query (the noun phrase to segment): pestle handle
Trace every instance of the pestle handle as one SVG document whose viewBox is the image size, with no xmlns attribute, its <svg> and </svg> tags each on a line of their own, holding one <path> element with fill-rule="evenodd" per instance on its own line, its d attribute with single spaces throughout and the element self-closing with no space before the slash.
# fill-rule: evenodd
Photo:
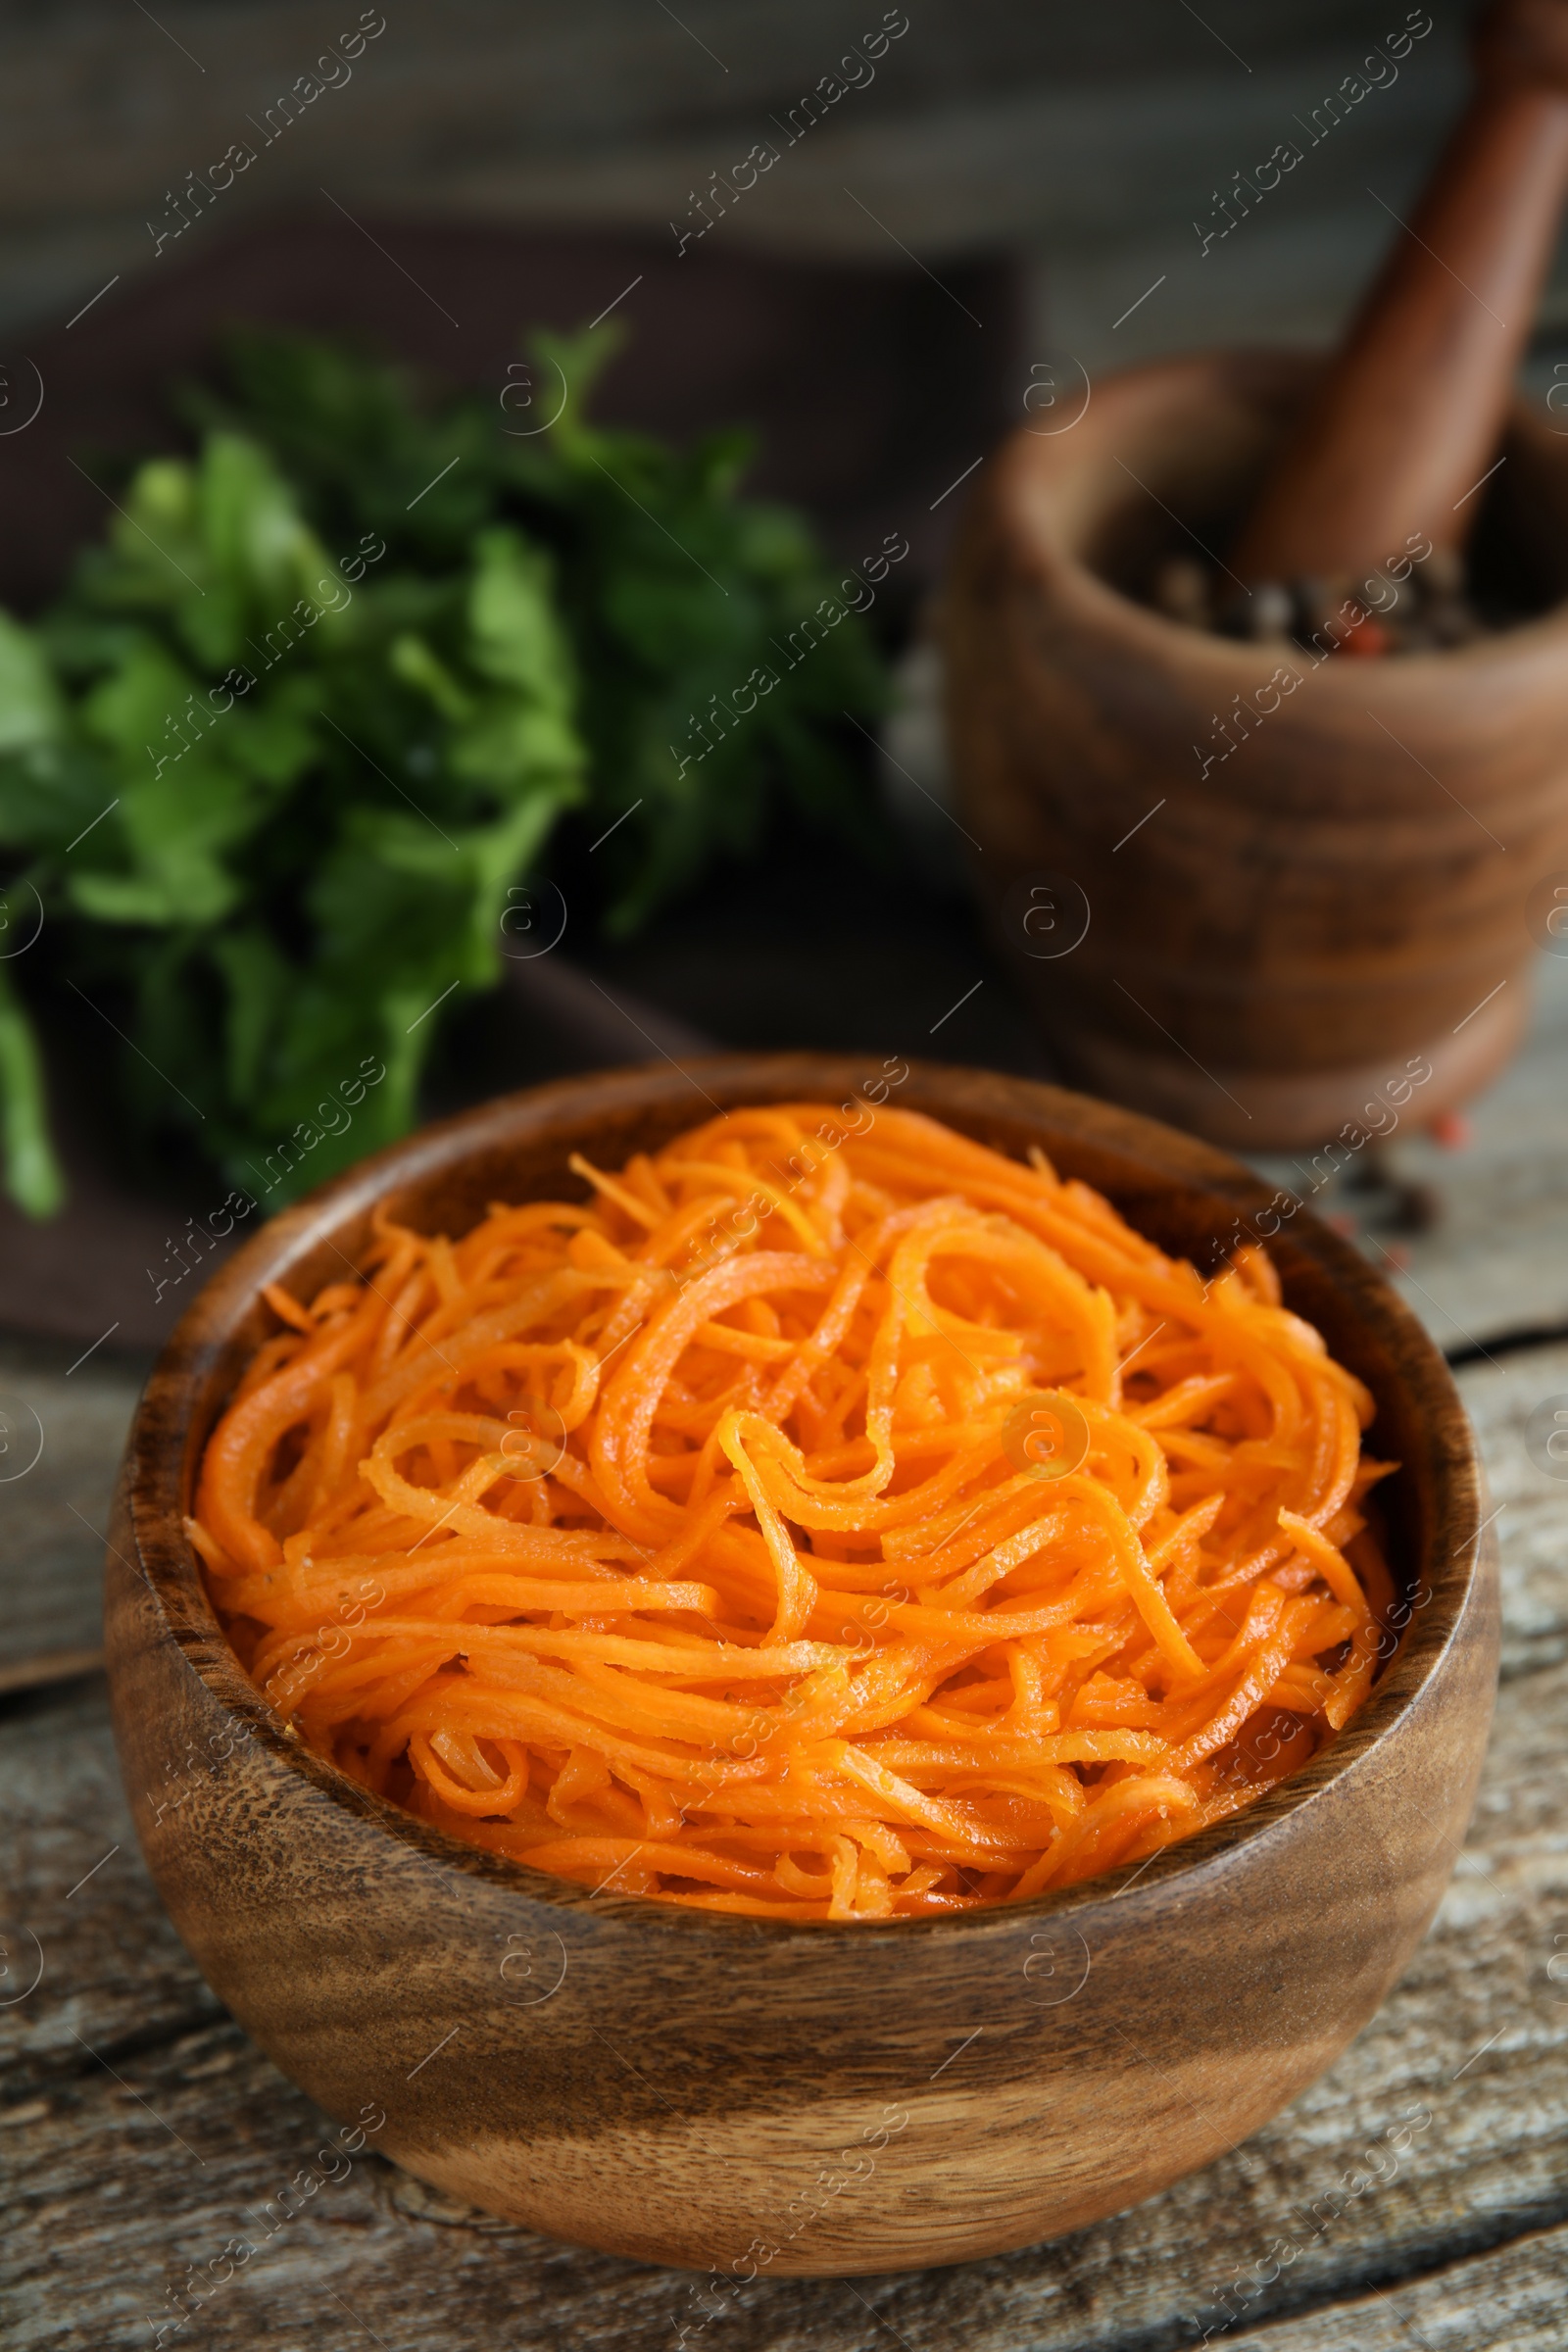
<svg viewBox="0 0 1568 2352">
<path fill-rule="evenodd" d="M 1481 503 L 1467 496 L 1493 465 L 1517 368 L 1530 336 L 1568 184 L 1568 0 L 1497 0 L 1482 17 L 1473 39 L 1476 92 L 1307 413 L 1240 536 L 1231 561 L 1249 584 L 1357 572 L 1386 561 L 1415 532 L 1446 549 L 1461 546 Z"/>
</svg>

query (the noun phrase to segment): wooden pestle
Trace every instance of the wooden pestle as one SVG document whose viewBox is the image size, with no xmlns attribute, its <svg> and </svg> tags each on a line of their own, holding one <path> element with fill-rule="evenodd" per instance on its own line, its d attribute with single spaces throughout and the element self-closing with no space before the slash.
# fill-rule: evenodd
<svg viewBox="0 0 1568 2352">
<path fill-rule="evenodd" d="M 1413 215 L 1353 320 L 1350 331 L 1235 545 L 1230 562 L 1250 585 L 1364 572 L 1422 532 L 1441 550 L 1460 548 L 1480 507 L 1469 494 L 1492 466 L 1520 358 L 1528 342 L 1568 182 L 1568 0 L 1495 0 L 1478 23 L 1472 44 L 1477 88 Z"/>
</svg>

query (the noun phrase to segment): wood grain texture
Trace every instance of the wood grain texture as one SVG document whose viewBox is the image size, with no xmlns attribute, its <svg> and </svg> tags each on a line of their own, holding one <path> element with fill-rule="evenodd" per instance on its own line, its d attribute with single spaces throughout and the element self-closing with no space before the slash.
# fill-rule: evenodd
<svg viewBox="0 0 1568 2352">
<path fill-rule="evenodd" d="M 47 1653 L 97 1651 L 101 1644 L 101 1567 L 114 1485 L 114 1470 L 141 1385 L 142 1367 L 101 1354 L 71 1370 L 78 1350 L 0 1339 L 0 1414 L 6 1423 L 5 1449 L 0 1454 L 0 1675 L 22 1680 Z"/>
<path fill-rule="evenodd" d="M 1480 2342 L 1508 2347 L 1508 2352 L 1557 2352 L 1562 2342 L 1563 2279 L 1568 2264 L 1568 2232 L 1553 2230 L 1531 2234 L 1498 2254 L 1447 2267 L 1397 2291 L 1382 2290 L 1263 2331 L 1248 2330 L 1229 2339 L 1236 2352 L 1339 2352 L 1349 2341 L 1361 2352 L 1407 2352 L 1412 2339 L 1436 2352 L 1467 2352 Z"/>
<path fill-rule="evenodd" d="M 1375 1393 L 1374 1441 L 1404 1465 L 1390 1489 L 1396 1564 L 1418 1600 L 1402 1646 L 1367 1706 L 1330 1750 L 1249 1812 L 1128 1872 L 997 1912 L 850 1931 L 694 1914 L 545 1879 L 456 1841 L 370 1796 L 282 1733 L 220 1637 L 179 1528 L 202 1439 L 268 1317 L 256 1285 L 280 1279 L 304 1296 L 353 1252 L 377 1199 L 428 1229 L 463 1231 L 491 1200 L 559 1192 L 572 1148 L 612 1166 L 692 1123 L 694 1088 L 709 1105 L 847 1096 L 858 1067 L 810 1056 L 737 1057 L 570 1082 L 501 1102 L 410 1140 L 276 1220 L 216 1276 L 152 1376 L 127 1451 L 109 1572 L 107 1624 L 116 1717 L 138 1838 L 180 1933 L 215 1988 L 272 2057 L 342 2124 L 371 2102 L 388 2118 L 381 2146 L 439 2188 L 539 2228 L 645 2258 L 734 2270 L 761 2236 L 774 2274 L 865 2272 L 959 2259 L 1074 2228 L 1133 2202 L 1236 2143 L 1323 2070 L 1373 2013 L 1430 1918 L 1460 1842 L 1491 1703 L 1496 1642 L 1494 1582 L 1468 1428 L 1440 1357 L 1355 1251 L 1304 1219 L 1275 1249 L 1287 1298 Z M 1206 1265 L 1267 1195 L 1237 1163 L 1103 1105 L 1021 1082 L 927 1066 L 910 1074 L 898 1099 L 1017 1155 L 1036 1141 L 1166 1247 Z M 194 1757 L 187 1802 L 155 1806 L 146 1788 L 170 1755 Z M 530 1975 L 502 1975 L 508 1949 L 528 1953 Z M 837 2183 L 802 2210 L 802 2187 Z"/>
<path fill-rule="evenodd" d="M 884 231 L 843 195 L 844 183 L 927 261 L 1026 244 L 1051 254 L 1053 305 L 1072 272 L 1070 348 L 1109 362 L 1150 319 L 1162 340 L 1198 307 L 1217 330 L 1256 324 L 1255 297 L 1285 333 L 1331 321 L 1372 266 L 1389 220 L 1363 194 L 1367 178 L 1397 204 L 1457 97 L 1457 28 L 1443 10 L 1396 90 L 1364 106 L 1351 135 L 1326 143 L 1276 209 L 1202 263 L 1189 218 L 1219 176 L 1265 156 L 1388 28 L 1367 0 L 1280 0 L 1238 40 L 1249 74 L 1185 13 L 1152 0 L 1125 0 L 1114 19 L 1022 12 L 1001 0 L 933 0 L 882 61 L 876 85 L 816 129 L 722 227 L 737 243 L 889 255 Z M 726 73 L 659 9 L 604 0 L 588 15 L 521 16 L 502 0 L 406 0 L 333 105 L 329 132 L 276 145 L 223 199 L 247 223 L 287 205 L 329 222 L 321 181 L 362 220 L 379 209 L 399 223 L 438 216 L 634 228 L 673 246 L 668 224 L 714 170 L 727 172 L 884 12 L 848 16 L 837 0 L 712 0 L 696 27 Z M 108 0 L 75 0 L 68 24 L 13 10 L 6 25 L 14 101 L 0 172 L 0 315 L 15 323 L 69 318 L 117 271 L 168 272 L 185 247 L 155 251 L 145 223 L 150 203 L 223 152 L 320 51 L 323 20 L 302 0 L 248 0 L 218 12 L 196 0 L 154 8 L 170 41 Z M 1175 310 L 1149 305 L 1112 340 L 1109 324 L 1142 288 L 1176 266 Z M 1145 243 L 1158 239 L 1161 255 L 1145 270 Z"/>
<path fill-rule="evenodd" d="M 1139 368 L 1102 385 L 1075 430 L 1052 439 L 1020 429 L 979 476 L 946 603 L 950 733 L 962 820 L 985 848 L 974 866 L 997 941 L 1069 1073 L 1099 1091 L 1248 1152 L 1322 1143 L 1422 1056 L 1424 1116 L 1477 1093 L 1516 1049 L 1528 1009 L 1529 892 L 1568 859 L 1562 743 L 1568 736 L 1568 622 L 1558 611 L 1459 651 L 1370 662 L 1215 638 L 1168 620 L 1133 598 L 1165 547 L 1220 544 L 1314 382 L 1314 362 L 1223 353 Z M 1568 498 L 1568 443 L 1521 408 L 1506 442 L 1507 512 L 1547 517 L 1513 538 L 1517 579 Z M 1083 895 L 1091 920 L 1072 952 L 1042 961 L 1010 894 L 1043 877 Z M 1542 569 L 1542 601 L 1561 595 L 1564 574 Z"/>
<path fill-rule="evenodd" d="M 144 2314 L 178 2317 L 165 2293 L 204 2272 L 209 2307 L 165 2342 L 230 2347 L 359 2344 L 353 2314 L 395 2352 L 675 2350 L 680 2325 L 724 2309 L 686 2343 L 754 2352 L 869 2352 L 895 2328 L 919 2352 L 1176 2352 L 1219 2320 L 1217 2295 L 1267 2267 L 1271 2240 L 1294 2239 L 1298 2256 L 1250 2304 L 1224 2340 L 1247 2344 L 1250 2321 L 1308 2329 L 1290 2352 L 1399 2340 L 1364 2333 L 1387 2294 L 1445 2352 L 1483 2352 L 1495 2311 L 1535 2312 L 1524 2346 L 1554 2344 L 1544 2319 L 1546 2289 L 1568 2262 L 1568 1989 L 1544 1973 L 1568 1921 L 1568 1846 L 1559 1763 L 1568 1739 L 1568 1670 L 1527 1673 L 1505 1685 L 1464 1855 L 1430 1933 L 1387 2003 L 1328 2075 L 1237 2150 L 1132 2212 L 1018 2254 L 908 2277 L 751 2284 L 732 2303 L 693 2302 L 695 2280 L 546 2240 L 431 2191 L 366 2149 L 346 2179 L 323 2182 L 288 2225 L 264 2209 L 327 2141 L 327 2121 L 220 2011 L 175 1937 L 129 1834 L 103 1692 L 33 1702 L 0 1722 L 0 1766 L 24 1841 L 6 1941 L 29 1919 L 45 1944 L 50 1967 L 33 1998 L 0 2013 L 0 2186 L 10 2224 L 0 2250 L 0 2288 L 19 2352 L 114 2352 L 152 2341 Z M 1424 2106 L 1432 2116 L 1392 2180 L 1351 2196 L 1355 2174 L 1401 2115 Z M 236 2235 L 259 2249 L 223 2286 L 207 2267 Z M 62 1894 L 115 1838 L 122 1849 L 66 1907 Z M 1528 1629 L 1510 1615 L 1505 1638 L 1517 1646 Z"/>
<path fill-rule="evenodd" d="M 1568 1660 L 1568 1484 L 1545 1474 L 1526 1446 L 1526 1424 L 1546 1397 L 1568 1396 L 1568 1345 L 1510 1350 L 1502 1357 L 1467 1365 L 1456 1377 L 1487 1462 L 1492 1506 L 1496 1510 L 1506 1625 L 1500 1669 L 1511 1680 Z"/>
</svg>

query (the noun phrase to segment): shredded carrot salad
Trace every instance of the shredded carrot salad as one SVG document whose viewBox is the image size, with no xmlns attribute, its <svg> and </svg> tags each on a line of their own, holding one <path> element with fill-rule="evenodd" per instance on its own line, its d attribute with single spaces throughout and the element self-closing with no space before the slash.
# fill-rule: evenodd
<svg viewBox="0 0 1568 2352">
<path fill-rule="evenodd" d="M 1393 1584 L 1361 1503 L 1387 1466 L 1361 1456 L 1372 1399 L 1281 1298 L 1265 1252 L 1247 1247 L 1214 1281 L 1164 1255 L 1084 1184 L 1006 1159 L 919 1114 L 854 1102 L 737 1110 L 610 1173 L 573 1159 L 589 1200 L 498 1205 L 459 1242 L 377 1217 L 358 1271 L 302 1304 L 276 1287 L 266 1294 L 283 1328 L 260 1348 L 206 1447 L 191 1534 L 230 1639 L 251 1677 L 299 1737 L 360 1783 L 460 1837 L 592 1887 L 799 1921 L 906 1917 L 1024 1898 L 1134 1860 L 1248 1804 L 1340 1731 L 1370 1690 Z"/>
</svg>

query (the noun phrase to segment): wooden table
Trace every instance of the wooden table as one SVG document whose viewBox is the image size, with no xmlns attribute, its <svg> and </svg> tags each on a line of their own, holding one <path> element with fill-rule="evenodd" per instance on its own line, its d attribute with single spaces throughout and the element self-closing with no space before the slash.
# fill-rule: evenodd
<svg viewBox="0 0 1568 2352">
<path fill-rule="evenodd" d="M 1560 1779 L 1568 1739 L 1568 1489 L 1527 1458 L 1523 1428 L 1534 1406 L 1568 1386 L 1568 963 L 1547 964 L 1531 1049 L 1478 1111 L 1474 1143 L 1454 1153 L 1414 1138 L 1394 1146 L 1400 1172 L 1436 1181 L 1447 1213 L 1409 1248 L 1404 1289 L 1451 1353 L 1485 1446 L 1500 1516 L 1506 1634 L 1494 1737 L 1473 1829 L 1432 1932 L 1383 2010 L 1334 2070 L 1247 2145 L 1145 2206 L 1059 2241 L 963 2268 L 850 2281 L 756 2282 L 714 2319 L 706 2352 L 1160 2352 L 1221 2333 L 1236 2352 L 1534 2352 L 1568 2344 L 1568 1824 Z M 0 1384 L 36 1415 L 46 1443 L 35 1468 L 0 1486 L 0 1601 L 12 1693 L 1 1702 L 0 2169 L 5 2182 L 0 2300 L 15 2352 L 151 2346 L 192 2269 L 211 2280 L 205 2307 L 163 2342 L 192 2346 L 383 2347 L 385 2352 L 675 2352 L 695 2316 L 691 2278 L 563 2246 L 451 2203 L 368 2150 L 220 2285 L 208 2266 L 233 2241 L 262 2241 L 260 2213 L 319 2145 L 323 2119 L 227 2018 L 182 1950 L 139 1860 L 118 1777 L 101 1676 L 72 1670 L 95 1644 L 99 1543 L 117 1450 L 142 1367 L 110 1354 L 17 1342 L 0 1348 Z M 14 1680 L 48 1653 L 57 1678 L 22 1693 Z M 1344 1215 L 1365 1197 L 1335 1187 L 1317 1204 Z M 1386 2135 L 1404 2120 L 1410 2138 L 1396 2160 Z M 1387 1232 L 1367 1236 L 1371 1254 L 1402 1247 Z"/>
</svg>

